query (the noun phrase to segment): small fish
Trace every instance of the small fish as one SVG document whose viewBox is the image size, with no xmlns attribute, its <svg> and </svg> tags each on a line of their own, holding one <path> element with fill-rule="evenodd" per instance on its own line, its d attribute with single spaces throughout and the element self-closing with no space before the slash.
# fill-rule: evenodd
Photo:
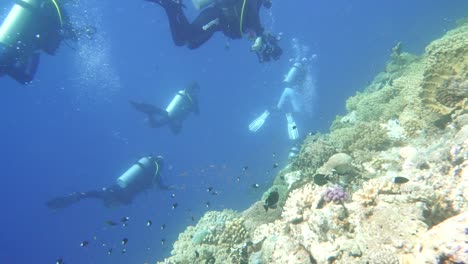
<svg viewBox="0 0 468 264">
<path fill-rule="evenodd" d="M 166 227 L 166 225 L 164 224 L 161 225 L 161 230 L 164 230 Z"/>
<path fill-rule="evenodd" d="M 271 192 L 270 193 L 265 201 L 264 205 L 263 206 L 265 209 L 267 213 L 268 209 L 275 209 L 277 208 L 277 204 L 279 199 L 279 195 L 277 191 L 276 190 Z"/>
<path fill-rule="evenodd" d="M 297 127 L 295 124 L 293 127 L 292 125 L 292 129 L 296 129 Z"/>
<path fill-rule="evenodd" d="M 123 223 L 122 225 L 123 227 L 127 227 L 128 225 L 128 223 Z"/>
<path fill-rule="evenodd" d="M 278 163 L 274 163 L 273 168 L 277 168 L 279 165 Z"/>
<path fill-rule="evenodd" d="M 176 196 L 173 192 L 171 195 L 172 198 L 175 198 Z"/>
<path fill-rule="evenodd" d="M 400 176 L 394 178 L 394 183 L 399 184 L 403 184 L 409 181 L 410 180 L 404 177 L 398 177 Z"/>
<path fill-rule="evenodd" d="M 64 264 L 64 262 L 62 258 L 58 258 L 56 261 L 56 264 Z"/>
<path fill-rule="evenodd" d="M 111 220 L 106 221 L 106 224 L 112 226 L 116 226 L 117 224 L 117 223 Z"/>
<path fill-rule="evenodd" d="M 240 177 L 237 177 L 236 180 L 238 182 L 240 182 Z"/>
<path fill-rule="evenodd" d="M 214 187 L 209 187 L 205 190 L 208 192 L 211 192 L 213 188 Z"/>
<path fill-rule="evenodd" d="M 248 170 L 249 167 L 247 166 L 245 166 L 242 168 L 244 172 L 245 171 Z"/>
<path fill-rule="evenodd" d="M 178 205 L 178 203 L 174 203 L 172 206 L 172 209 L 176 209 Z"/>
<path fill-rule="evenodd" d="M 329 177 L 327 175 L 323 174 L 315 174 L 314 177 L 314 183 L 320 186 L 322 186 L 328 183 L 329 179 Z"/>
<path fill-rule="evenodd" d="M 259 188 L 261 186 L 259 184 L 255 183 L 256 184 L 252 184 L 252 187 L 255 189 Z"/>
<path fill-rule="evenodd" d="M 121 243 L 123 244 L 121 245 L 126 245 L 128 243 L 128 239 L 127 238 L 123 238 Z"/>
<path fill-rule="evenodd" d="M 82 247 L 84 247 L 88 245 L 89 243 L 89 242 L 85 240 L 86 241 L 81 242 L 80 245 Z"/>
<path fill-rule="evenodd" d="M 191 220 L 194 221 L 195 221 L 195 219 L 192 215 L 191 217 Z"/>
<path fill-rule="evenodd" d="M 150 220 L 148 220 L 146 224 L 146 227 L 150 227 L 152 225 L 152 221 Z"/>
<path fill-rule="evenodd" d="M 130 219 L 130 217 L 126 216 L 127 217 L 123 217 L 121 220 L 121 222 L 128 222 Z"/>
<path fill-rule="evenodd" d="M 199 257 L 199 253 L 196 249 L 195 251 L 195 255 L 197 259 Z"/>
<path fill-rule="evenodd" d="M 121 251 L 121 254 L 125 254 L 127 251 L 126 247 L 125 249 L 124 247 Z"/>
<path fill-rule="evenodd" d="M 205 204 L 208 209 L 210 206 L 210 202 L 206 202 Z"/>
<path fill-rule="evenodd" d="M 284 181 L 285 179 L 286 178 L 282 175 L 281 177 L 280 175 L 280 179 Z"/>
<path fill-rule="evenodd" d="M 113 250 L 111 247 L 107 252 L 108 255 L 111 255 L 113 251 Z"/>
<path fill-rule="evenodd" d="M 277 155 L 274 151 L 272 155 L 274 157 L 276 157 Z"/>
<path fill-rule="evenodd" d="M 165 239 L 161 239 L 161 244 L 164 245 L 165 241 Z"/>
<path fill-rule="evenodd" d="M 218 195 L 218 192 L 217 191 L 213 191 L 212 193 L 211 191 L 211 195 Z"/>
</svg>

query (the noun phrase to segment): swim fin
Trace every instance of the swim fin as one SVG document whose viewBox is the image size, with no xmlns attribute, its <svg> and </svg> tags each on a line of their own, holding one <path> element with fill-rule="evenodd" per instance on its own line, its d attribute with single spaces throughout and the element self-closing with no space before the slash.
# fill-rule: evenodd
<svg viewBox="0 0 468 264">
<path fill-rule="evenodd" d="M 289 138 L 292 140 L 296 140 L 299 136 L 297 127 L 295 122 L 293 118 L 291 113 L 287 113 L 286 115 L 288 132 Z"/>
<path fill-rule="evenodd" d="M 182 128 L 182 122 L 179 120 L 172 120 L 174 121 L 170 122 L 169 127 L 170 125 L 170 129 L 173 134 L 177 135 L 181 132 Z"/>
<path fill-rule="evenodd" d="M 249 129 L 250 131 L 255 133 L 256 132 L 261 128 L 270 114 L 271 113 L 267 110 L 265 110 L 262 114 L 249 124 Z"/>
<path fill-rule="evenodd" d="M 151 104 L 141 103 L 133 101 L 129 101 L 133 108 L 138 111 L 144 113 L 148 115 L 152 115 L 154 114 L 161 113 L 162 110 L 159 108 Z"/>
<path fill-rule="evenodd" d="M 81 195 L 80 194 L 75 192 L 67 196 L 59 197 L 54 198 L 48 201 L 47 201 L 46 205 L 51 209 L 56 209 L 54 210 L 61 209 L 68 207 L 73 204 L 79 201 L 81 197 Z"/>
</svg>

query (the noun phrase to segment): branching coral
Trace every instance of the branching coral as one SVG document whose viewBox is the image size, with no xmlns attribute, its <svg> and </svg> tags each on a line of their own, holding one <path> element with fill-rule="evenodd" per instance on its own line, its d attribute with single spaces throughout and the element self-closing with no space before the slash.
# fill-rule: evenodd
<svg viewBox="0 0 468 264">
<path fill-rule="evenodd" d="M 314 189 L 313 184 L 309 183 L 298 189 L 292 191 L 289 195 L 284 206 L 282 214 L 282 218 L 287 222 L 296 223 L 300 222 L 304 220 L 304 213 L 307 209 L 311 208 L 314 202 L 314 197 L 313 193 Z"/>
</svg>

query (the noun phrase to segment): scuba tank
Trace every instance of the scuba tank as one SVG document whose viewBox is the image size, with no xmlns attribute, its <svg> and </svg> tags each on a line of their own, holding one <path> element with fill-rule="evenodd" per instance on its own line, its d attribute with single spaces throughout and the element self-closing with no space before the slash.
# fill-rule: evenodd
<svg viewBox="0 0 468 264">
<path fill-rule="evenodd" d="M 195 8 L 198 10 L 204 9 L 206 7 L 212 4 L 216 4 L 230 6 L 235 5 L 237 2 L 237 0 L 192 0 L 192 2 Z"/>
<path fill-rule="evenodd" d="M 17 0 L 0 27 L 0 43 L 7 47 L 18 50 L 27 56 L 30 53 L 42 49 L 47 53 L 53 55 L 61 40 L 59 32 L 62 26 L 63 20 L 60 8 L 56 0 Z M 56 16 L 56 22 L 50 22 L 51 16 Z M 51 25 L 56 24 L 56 26 Z"/>
<path fill-rule="evenodd" d="M 179 112 L 184 109 L 187 104 L 187 101 L 190 100 L 190 96 L 189 98 L 184 89 L 177 92 L 177 93 L 166 109 L 165 109 L 168 114 L 169 117 L 172 117 L 178 114 L 178 112 Z"/>
<path fill-rule="evenodd" d="M 288 83 L 292 83 L 296 81 L 298 77 L 298 75 L 300 71 L 302 66 L 301 63 L 297 62 L 290 68 L 290 69 L 284 79 L 283 82 Z"/>
<path fill-rule="evenodd" d="M 159 170 L 159 164 L 150 157 L 144 157 L 140 159 L 126 171 L 117 179 L 117 184 L 122 188 L 126 188 L 142 179 L 146 178 L 149 171 L 151 171 L 154 167 L 156 165 L 155 171 L 154 175 L 157 175 Z"/>
<path fill-rule="evenodd" d="M 15 4 L 12 8 L 0 27 L 0 43 L 1 43 L 9 47 L 14 47 L 19 44 L 26 45 L 31 45 L 31 43 L 27 43 L 32 39 L 25 39 L 25 34 L 29 31 L 31 26 L 35 26 L 34 20 L 36 15 L 36 11 L 40 6 L 40 0 L 20 0 L 15 2 Z M 26 36 L 30 38 L 35 37 L 33 33 L 32 36 Z"/>
</svg>

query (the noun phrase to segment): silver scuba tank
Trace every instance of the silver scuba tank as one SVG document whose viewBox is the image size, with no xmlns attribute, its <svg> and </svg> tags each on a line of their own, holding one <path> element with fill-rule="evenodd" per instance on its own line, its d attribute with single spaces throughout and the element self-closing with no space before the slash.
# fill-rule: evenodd
<svg viewBox="0 0 468 264">
<path fill-rule="evenodd" d="M 167 112 L 169 117 L 171 117 L 177 114 L 178 112 L 179 111 L 183 109 L 184 104 L 186 104 L 186 94 L 185 90 L 179 90 L 173 99 L 170 103 L 166 108 L 166 112 Z"/>
<path fill-rule="evenodd" d="M 137 181 L 140 177 L 144 177 L 145 175 L 143 174 L 148 173 L 149 168 L 150 170 L 153 165 L 152 162 L 153 162 L 151 158 L 147 157 L 144 157 L 140 159 L 126 171 L 117 179 L 117 183 L 121 188 L 125 188 Z"/>
<path fill-rule="evenodd" d="M 197 10 L 200 10 L 213 3 L 214 2 L 216 1 L 214 0 L 192 0 L 192 2 L 194 6 Z"/>
<path fill-rule="evenodd" d="M 298 77 L 298 75 L 300 71 L 302 66 L 301 63 L 297 62 L 290 68 L 290 69 L 284 79 L 283 82 L 288 83 L 292 83 L 296 81 Z"/>
<path fill-rule="evenodd" d="M 21 0 L 15 2 L 15 4 L 12 8 L 3 22 L 0 27 L 0 42 L 9 47 L 13 47 L 18 45 L 22 42 L 29 41 L 24 36 L 31 26 L 35 26 L 34 19 L 36 9 L 38 9 L 40 4 L 40 0 Z"/>
</svg>

